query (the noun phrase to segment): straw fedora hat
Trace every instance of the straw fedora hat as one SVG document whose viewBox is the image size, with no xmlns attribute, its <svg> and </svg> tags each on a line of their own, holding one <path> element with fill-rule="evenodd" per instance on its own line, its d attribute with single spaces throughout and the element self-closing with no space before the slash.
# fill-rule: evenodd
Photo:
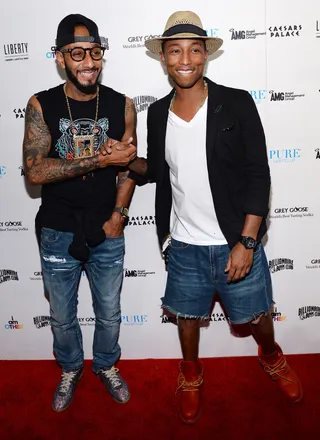
<svg viewBox="0 0 320 440">
<path fill-rule="evenodd" d="M 190 11 L 179 11 L 172 14 L 169 18 L 165 27 L 164 33 L 161 37 L 148 40 L 146 40 L 145 45 L 152 53 L 159 54 L 162 50 L 162 43 L 167 40 L 174 39 L 200 39 L 204 40 L 209 54 L 216 52 L 221 46 L 223 44 L 223 40 L 219 38 L 209 37 L 204 29 L 200 19 L 198 15 Z"/>
</svg>

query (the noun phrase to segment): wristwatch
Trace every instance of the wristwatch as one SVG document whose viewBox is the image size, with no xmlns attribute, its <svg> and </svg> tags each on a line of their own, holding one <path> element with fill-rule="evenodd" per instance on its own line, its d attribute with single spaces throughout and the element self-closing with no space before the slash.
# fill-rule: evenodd
<svg viewBox="0 0 320 440">
<path fill-rule="evenodd" d="M 239 242 L 247 249 L 255 249 L 255 248 L 257 245 L 257 240 L 254 239 L 254 238 L 247 236 L 240 236 Z"/>
<path fill-rule="evenodd" d="M 113 212 L 117 212 L 121 214 L 120 215 L 124 218 L 126 223 L 129 221 L 129 209 L 125 207 L 115 207 L 113 210 Z"/>
</svg>

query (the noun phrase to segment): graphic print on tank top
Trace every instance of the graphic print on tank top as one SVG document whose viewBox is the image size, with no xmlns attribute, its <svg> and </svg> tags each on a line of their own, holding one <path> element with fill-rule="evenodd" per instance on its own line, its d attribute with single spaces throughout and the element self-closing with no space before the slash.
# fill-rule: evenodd
<svg viewBox="0 0 320 440">
<path fill-rule="evenodd" d="M 59 158 L 71 160 L 75 158 L 73 135 L 80 136 L 86 136 L 94 134 L 94 152 L 97 153 L 100 147 L 108 138 L 107 132 L 109 128 L 109 122 L 108 118 L 102 118 L 97 121 L 95 125 L 95 131 L 94 128 L 94 119 L 84 118 L 74 120 L 72 125 L 70 120 L 62 117 L 59 122 L 59 129 L 62 134 L 55 145 L 55 149 L 59 155 Z M 73 127 L 74 125 L 75 132 L 73 132 Z"/>
</svg>

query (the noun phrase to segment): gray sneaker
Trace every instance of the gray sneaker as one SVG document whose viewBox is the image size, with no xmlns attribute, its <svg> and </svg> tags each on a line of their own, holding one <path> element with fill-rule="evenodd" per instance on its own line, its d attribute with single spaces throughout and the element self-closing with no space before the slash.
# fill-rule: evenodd
<svg viewBox="0 0 320 440">
<path fill-rule="evenodd" d="M 68 407 L 72 400 L 77 384 L 81 378 L 83 374 L 83 367 L 77 369 L 69 371 L 63 371 L 62 374 L 61 379 L 57 387 L 53 398 L 52 407 L 54 411 L 59 412 L 64 411 Z"/>
<path fill-rule="evenodd" d="M 97 374 L 100 379 L 107 389 L 112 398 L 119 403 L 127 403 L 130 399 L 131 395 L 127 384 L 124 380 L 119 373 L 119 369 L 114 367 L 109 368 L 105 367 L 98 370 Z"/>
</svg>

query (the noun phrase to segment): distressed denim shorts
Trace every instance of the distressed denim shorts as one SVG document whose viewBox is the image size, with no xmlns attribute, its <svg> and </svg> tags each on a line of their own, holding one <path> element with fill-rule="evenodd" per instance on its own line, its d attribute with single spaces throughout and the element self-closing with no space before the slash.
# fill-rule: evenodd
<svg viewBox="0 0 320 440">
<path fill-rule="evenodd" d="M 244 324 L 257 319 L 260 315 L 268 313 L 273 303 L 271 278 L 265 253 L 261 243 L 255 248 L 253 265 L 249 274 L 238 282 L 227 283 L 228 274 L 224 273 L 230 251 L 228 245 L 202 246 L 189 244 L 172 239 L 169 250 L 168 273 L 165 295 L 162 299 L 162 308 L 178 317 L 207 319 L 209 316 L 214 295 L 218 292 L 231 324 Z"/>
</svg>

